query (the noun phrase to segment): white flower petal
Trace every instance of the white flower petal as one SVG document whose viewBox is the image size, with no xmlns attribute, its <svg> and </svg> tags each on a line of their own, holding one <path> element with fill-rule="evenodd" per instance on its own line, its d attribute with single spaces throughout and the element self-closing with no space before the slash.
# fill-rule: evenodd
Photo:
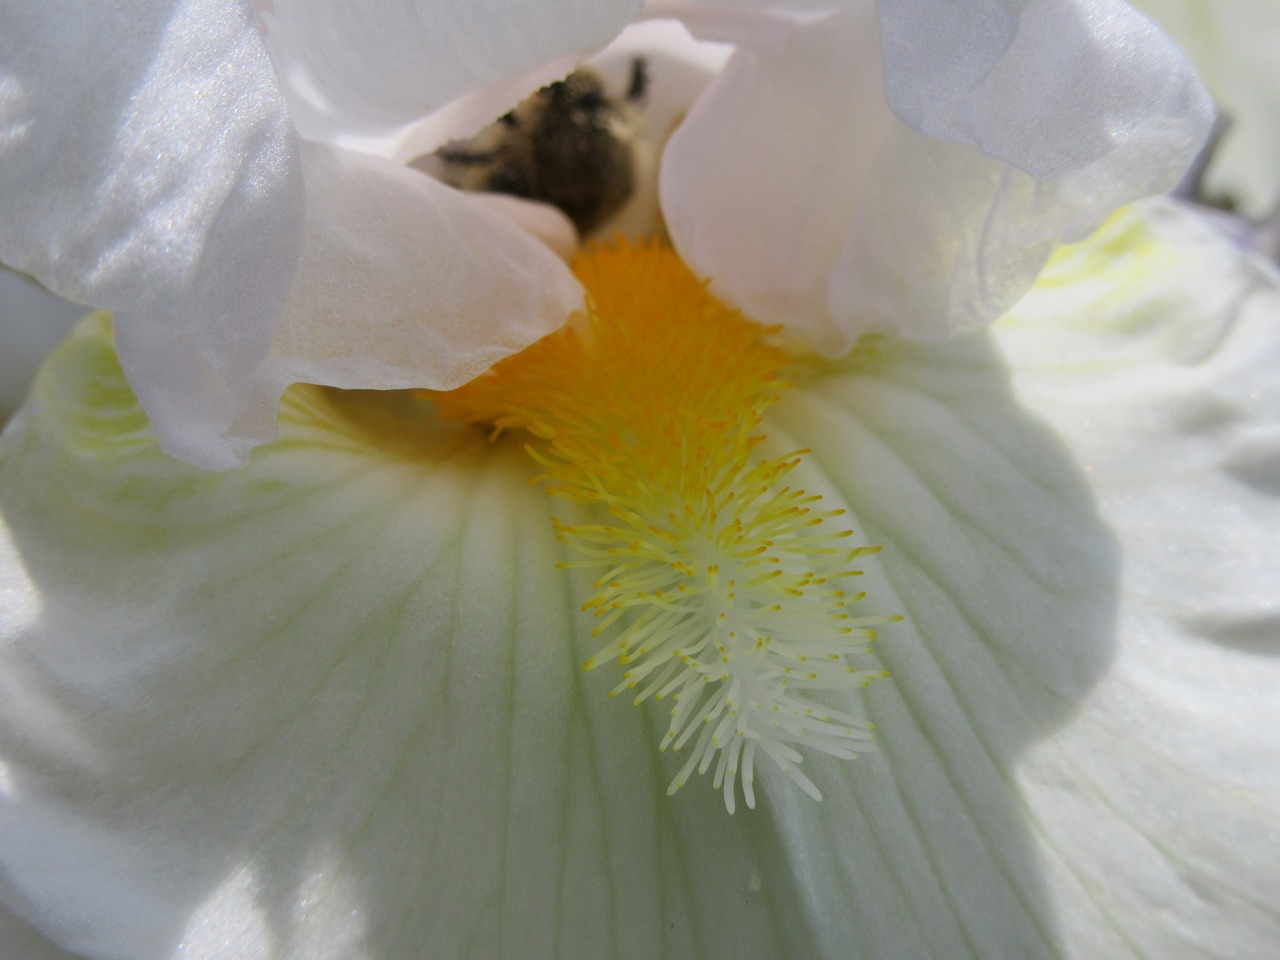
<svg viewBox="0 0 1280 960">
<path fill-rule="evenodd" d="M 61 950 L 6 908 L 0 905 L 0 955 L 17 960 L 81 960 L 77 956 Z"/>
<path fill-rule="evenodd" d="M 880 7 L 886 61 L 883 93 L 873 5 L 853 3 L 831 16 L 779 16 L 752 41 L 744 23 L 763 21 L 749 10 L 732 15 L 744 46 L 676 134 L 665 157 L 661 190 L 674 241 L 685 257 L 726 298 L 762 321 L 781 324 L 822 352 L 838 356 L 867 330 L 888 330 L 912 338 L 939 339 L 980 328 L 1004 311 L 1025 291 L 1057 243 L 1083 237 L 1120 204 L 1172 187 L 1207 133 L 1212 110 L 1188 65 L 1175 48 L 1136 14 L 1049 0 L 1029 5 L 1015 22 L 1002 7 L 994 35 L 966 13 L 887 2 Z M 925 132 L 917 133 L 890 118 L 885 93 L 901 117 Z M 704 11 L 703 35 L 725 13 Z"/>
<path fill-rule="evenodd" d="M 277 330 L 272 366 L 283 371 L 282 384 L 298 380 L 348 388 L 455 388 L 559 326 L 582 305 L 582 290 L 558 254 L 495 208 L 393 162 L 320 144 L 304 143 L 304 164 L 307 186 L 307 217 L 301 260 Z"/>
<path fill-rule="evenodd" d="M 258 451 L 245 471 L 210 475 L 161 455 L 111 359 L 100 320 L 61 348 L 4 440 L 0 609 L 0 740 L 10 776 L 0 797 L 0 842 L 13 905 L 60 942 L 95 958 L 222 957 L 229 943 L 246 955 L 297 960 L 431 960 L 459 956 L 690 956 L 702 952 L 813 956 L 813 939 L 778 839 L 763 819 L 728 818 L 715 790 L 664 797 L 677 763 L 653 752 L 661 720 L 606 699 L 607 678 L 585 678 L 580 660 L 593 645 L 563 571 L 547 498 L 527 483 L 534 470 L 517 443 L 493 447 L 473 430 L 440 425 L 422 402 L 385 394 L 344 396 L 338 406 L 310 387 L 285 398 L 281 440 Z"/>
<path fill-rule="evenodd" d="M 274 319 L 290 282 L 292 262 L 300 236 L 302 194 L 293 131 L 251 12 L 237 0 L 138 0 L 106 6 L 92 3 L 38 4 L 7 0 L 0 9 L 0 260 L 31 274 L 59 295 L 115 311 L 124 362 L 161 437 L 175 453 L 212 466 L 226 466 L 235 458 L 217 438 L 233 420 L 270 343 Z"/>
<path fill-rule="evenodd" d="M 1276 881 L 1274 660 L 1240 649 L 1270 636 L 1252 613 L 1275 576 L 1275 465 L 1265 441 L 1276 422 L 1274 291 L 1234 313 L 1247 279 L 1226 246 L 1209 258 L 1142 234 L 1083 246 L 993 335 L 936 346 L 872 340 L 837 374 L 794 389 L 770 420 L 772 448 L 814 447 L 798 481 L 853 509 L 859 532 L 884 545 L 883 563 L 867 569 L 868 612 L 904 612 L 909 621 L 883 630 L 877 647 L 894 677 L 868 688 L 864 708 L 879 724 L 880 751 L 855 762 L 805 761 L 826 799 L 815 805 L 762 763 L 758 810 L 726 817 L 718 792 L 694 783 L 670 800 L 662 795 L 679 759 L 652 753 L 665 718 L 603 698 L 611 679 L 581 674 L 578 659 L 595 648 L 576 606 L 587 586 L 564 579 L 544 497 L 529 486 L 518 442 L 491 448 L 403 395 L 288 394 L 280 438 L 234 475 L 193 472 L 159 454 L 110 359 L 100 326 L 63 347 L 4 440 L 0 493 L 8 556 L 0 556 L 0 742 L 9 777 L 0 800 L 0 847 L 17 907 L 66 944 L 100 957 L 218 956 L 225 942 L 290 960 L 534 956 L 939 957 L 1139 956 L 1149 941 L 1171 955 L 1261 956 L 1278 926 L 1228 872 L 1265 891 Z M 1202 497 L 1215 535 L 1186 541 L 1210 552 L 1210 578 L 1151 534 L 1161 514 L 1200 534 Z M 1134 483 L 1156 501 L 1149 512 L 1123 496 Z M 1054 430 L 1087 453 L 1085 470 Z M 1148 843 L 1134 846 L 1136 809 Z"/>
<path fill-rule="evenodd" d="M 973 146 L 1042 180 L 1055 180 L 1104 162 L 1132 199 L 1170 189 L 1202 144 L 1212 120 L 1212 106 L 1185 56 L 1144 17 L 1120 0 L 981 0 L 960 7 L 946 0 L 879 0 L 887 101 L 907 124 L 929 136 Z"/>
<path fill-rule="evenodd" d="M 1129 214 L 1054 264 L 1024 301 L 986 337 L 924 348 L 884 341 L 869 347 L 849 375 L 789 400 L 779 415 L 856 508 L 871 537 L 885 542 L 884 569 L 919 637 L 885 630 L 878 646 L 895 680 L 868 690 L 869 713 L 879 724 L 881 752 L 866 763 L 823 771 L 824 810 L 793 803 L 784 816 L 798 835 L 820 834 L 804 856 L 833 916 L 841 907 L 831 888 L 865 889 L 868 856 L 879 856 L 893 879 L 880 909 L 908 915 L 935 956 L 1199 957 L 1267 958 L 1280 936 L 1280 916 L 1266 893 L 1280 885 L 1280 717 L 1275 582 L 1280 569 L 1280 381 L 1277 377 L 1280 284 L 1186 216 L 1153 206 L 1145 219 Z M 825 808 L 853 802 L 874 825 L 865 841 Z M 1071 450 L 1072 466 L 1038 440 L 1027 416 L 1042 417 Z M 910 405 L 937 403 L 932 423 Z M 933 489 L 934 507 L 911 487 Z M 1077 621 L 1060 619 L 1075 603 Z"/>
<path fill-rule="evenodd" d="M 913 339 L 938 340 L 981 329 L 1012 306 L 1027 288 L 1059 243 L 1083 237 L 1119 204 L 1133 197 L 1104 165 L 1046 183 L 967 146 L 933 140 L 898 125 L 886 139 L 868 178 L 875 187 L 865 191 L 831 276 L 828 304 L 831 315 L 848 331 L 885 330 Z"/>
<path fill-rule="evenodd" d="M 331 112 L 339 126 L 392 126 L 418 119 L 466 93 L 571 55 L 580 59 L 607 44 L 635 16 L 641 0 L 575 0 L 571 3 L 537 0 L 385 0 L 373 10 L 336 0 L 275 0 L 261 5 L 269 43 L 286 87 L 298 99 L 310 102 L 315 110 Z M 554 77 L 544 77 L 509 102 L 508 106 Z"/>
<path fill-rule="evenodd" d="M 1280 278 L 1269 268 L 1244 269 L 1230 245 L 1173 205 L 1157 205 L 1145 225 L 1135 217 L 1119 218 L 1091 247 L 1056 261 L 1036 290 L 996 329 L 997 340 L 1017 371 L 1017 393 L 1067 438 L 1086 467 L 1102 515 L 1127 545 L 1123 573 L 1126 589 L 1117 627 L 1131 639 L 1077 721 L 1032 752 L 1019 776 L 1030 801 L 1045 811 L 1044 838 L 1061 853 L 1049 877 L 1056 898 L 1065 899 L 1078 888 L 1109 889 L 1108 924 L 1153 955 L 1266 958 L 1280 939 L 1280 912 L 1267 892 L 1280 885 L 1280 660 L 1280 601 L 1274 587 L 1280 574 Z M 1133 312 L 1119 308 L 1136 276 L 1164 291 Z M 1052 297 L 1048 291 L 1068 283 L 1080 294 L 1073 304 Z M 1086 945 L 1091 931 L 1079 924 L 1069 934 Z M 1098 277 L 1090 286 L 1077 283 L 1086 271 Z M 1144 230 L 1154 243 L 1135 244 Z M 1096 271 L 1101 255 L 1110 269 Z"/>
<path fill-rule="evenodd" d="M 1135 5 L 1152 17 L 1192 58 L 1223 113 L 1230 121 L 1229 130 L 1213 159 L 1207 178 L 1209 189 L 1233 197 L 1248 214 L 1259 218 L 1280 202 L 1280 123 L 1280 62 L 1273 53 L 1280 45 L 1280 6 L 1271 0 L 1136 0 Z"/>
<path fill-rule="evenodd" d="M 256 390 L 226 437 L 240 452 L 237 465 L 243 465 L 250 448 L 276 435 L 276 399 L 293 382 L 371 389 L 409 388 L 452 389 L 560 326 L 582 303 L 582 290 L 559 255 L 506 214 L 390 160 L 302 140 L 302 158 L 307 192 L 304 239 L 292 286 L 277 323 L 272 352 L 259 371 Z"/>
<path fill-rule="evenodd" d="M 740 47 L 673 136 L 664 156 L 660 180 L 663 207 L 675 246 L 699 274 L 710 277 L 713 291 L 762 322 L 785 324 L 791 334 L 830 354 L 847 351 L 859 331 L 832 320 L 827 307 L 827 285 L 882 139 L 895 122 L 880 97 L 880 65 L 872 8 L 865 3 L 860 10 L 801 23 L 756 17 L 759 47 Z M 749 15 L 731 25 L 736 34 L 747 36 Z"/>
<path fill-rule="evenodd" d="M 824 957 L 857 941 L 864 957 L 1055 957 L 1059 923 L 1042 878 L 1041 854 L 1024 806 L 1010 784 L 1024 751 L 1070 718 L 1115 655 L 1112 621 L 1117 593 L 1117 545 L 1097 516 L 1070 453 L 1016 404 L 999 357 L 986 337 L 927 347 L 888 340 L 861 347 L 850 370 L 783 399 L 772 419 L 771 441 L 779 450 L 812 447 L 811 468 L 794 481 L 851 508 L 851 525 L 870 542 L 883 545 L 882 563 L 859 582 L 878 611 L 902 613 L 906 622 L 879 630 L 876 652 L 891 676 L 865 691 L 865 712 L 877 725 L 877 752 L 852 764 L 805 761 L 825 800 L 816 806 L 786 792 L 767 768 L 765 786 L 820 924 Z"/>
</svg>

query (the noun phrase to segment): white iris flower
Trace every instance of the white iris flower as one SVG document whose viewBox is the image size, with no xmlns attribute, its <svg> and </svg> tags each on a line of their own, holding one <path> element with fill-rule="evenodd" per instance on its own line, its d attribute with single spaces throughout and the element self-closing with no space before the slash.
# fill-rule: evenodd
<svg viewBox="0 0 1280 960">
<path fill-rule="evenodd" d="M 373 5 L 147 0 L 111 6 L 0 1 L 0 258 L 70 298 L 109 308 L 58 348 L 0 446 L 0 895 L 54 943 L 92 958 L 813 957 L 1266 957 L 1280 934 L 1269 892 L 1280 882 L 1276 579 L 1280 522 L 1280 287 L 1274 275 L 1171 202 L 1115 207 L 1172 187 L 1207 131 L 1210 108 L 1180 54 L 1141 17 L 1109 0 L 748 4 L 391 0 Z M 417 152 L 470 134 L 591 54 L 639 15 L 679 18 L 695 36 L 736 46 L 664 148 L 659 199 L 675 250 L 718 302 L 668 252 L 640 249 L 635 272 L 592 253 L 572 272 L 539 238 L 559 230 L 556 214 L 462 195 L 367 147 L 398 126 Z M 623 708 L 604 694 L 631 689 L 678 705 Z M 15 950 L 57 957 L 52 944 L 13 940 Z"/>
</svg>

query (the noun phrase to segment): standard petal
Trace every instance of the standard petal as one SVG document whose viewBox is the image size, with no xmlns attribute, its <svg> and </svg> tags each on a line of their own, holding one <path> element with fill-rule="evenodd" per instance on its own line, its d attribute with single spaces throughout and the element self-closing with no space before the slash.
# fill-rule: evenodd
<svg viewBox="0 0 1280 960">
<path fill-rule="evenodd" d="M 1105 166 L 1087 169 L 1057 180 L 1042 183 L 1021 170 L 965 146 L 927 137 L 898 125 L 885 140 L 868 177 L 874 186 L 864 191 L 830 278 L 827 304 L 832 320 L 846 331 L 885 330 L 911 339 L 940 340 L 981 329 L 1016 303 L 1060 243 L 1080 238 L 1095 228 L 1113 208 L 1132 197 Z"/>
<path fill-rule="evenodd" d="M 320 117 L 326 114 L 340 126 L 392 126 L 419 119 L 464 94 L 569 57 L 581 59 L 607 44 L 637 13 L 641 0 L 577 0 L 552 4 L 546 0 L 387 0 L 372 10 L 335 0 L 276 0 L 259 3 L 274 57 L 290 94 Z M 537 87 L 557 78 L 546 74 L 479 122 L 485 124 Z M 572 59 L 560 74 L 573 67 Z"/>
<path fill-rule="evenodd" d="M 866 3 L 860 9 L 801 22 L 745 12 L 730 19 L 711 10 L 691 22 L 701 37 L 723 38 L 727 29 L 743 44 L 673 136 L 663 158 L 660 187 L 664 212 L 675 246 L 699 274 L 710 277 L 713 291 L 760 322 L 785 324 L 791 334 L 832 355 L 847 351 L 860 331 L 831 317 L 827 304 L 827 285 L 881 143 L 895 123 L 880 94 L 880 65 L 873 9 Z"/>
<path fill-rule="evenodd" d="M 279 396 L 294 382 L 367 389 L 421 388 L 452 389 L 563 324 L 582 303 L 581 288 L 557 253 L 493 204 L 479 202 L 392 161 L 319 143 L 300 141 L 306 189 L 304 236 L 291 287 L 276 323 L 271 351 L 239 398 L 232 422 L 215 434 L 210 427 L 184 434 L 185 447 L 163 433 L 167 452 L 203 467 L 243 467 L 252 449 L 276 435 Z M 555 232 L 555 211 L 530 226 Z M 130 340 L 117 329 L 123 364 Z M 218 448 L 224 459 L 213 460 L 203 451 Z M 522 209 L 520 216 L 535 217 L 542 211 Z M 146 342 L 134 350 L 159 349 Z"/>
<path fill-rule="evenodd" d="M 1185 60 L 1156 30 L 1131 11 L 1104 18 L 1076 3 L 1033 3 L 1014 20 L 1002 6 L 993 26 L 928 5 L 882 4 L 880 31 L 871 3 L 851 3 L 835 14 L 777 17 L 753 39 L 741 24 L 770 19 L 750 12 L 734 13 L 743 46 L 676 135 L 663 162 L 662 199 L 676 246 L 722 295 L 762 321 L 778 323 L 825 354 L 840 355 L 868 330 L 885 330 L 916 339 L 940 339 L 979 329 L 1009 308 L 1026 289 L 1057 244 L 1085 236 L 1119 205 L 1172 187 L 1208 131 L 1212 108 Z M 885 86 L 870 37 L 883 34 Z M 705 31 L 723 14 L 704 10 L 697 21 Z M 885 95 L 900 115 L 921 133 L 891 119 Z M 921 63 L 911 59 L 912 43 L 929 53 Z"/>
<path fill-rule="evenodd" d="M 1042 180 L 1056 180 L 1103 163 L 1132 199 L 1171 189 L 1208 134 L 1214 111 L 1188 60 L 1151 22 L 1120 0 L 984 0 L 960 8 L 946 0 L 878 0 L 888 102 L 905 123 L 931 137 L 971 145 Z"/>
<path fill-rule="evenodd" d="M 108 6 L 84 2 L 49 4 L 11 0 L 0 7 L 0 258 L 72 300 L 115 310 L 125 366 L 163 440 L 174 453 L 211 466 L 228 466 L 236 457 L 220 437 L 236 417 L 270 344 L 276 315 L 288 287 L 300 236 L 302 196 L 294 135 L 252 12 L 238 0 L 137 0 Z"/>
<path fill-rule="evenodd" d="M 1271 0 L 1139 0 L 1134 4 L 1147 13 L 1187 51 L 1231 126 L 1215 156 L 1207 177 L 1211 193 L 1229 197 L 1251 216 L 1263 216 L 1280 202 L 1280 127 L 1274 120 L 1280 113 L 1280 61 L 1273 55 L 1280 43 L 1280 7 Z"/>
<path fill-rule="evenodd" d="M 878 187 L 859 209 L 831 285 L 831 309 L 836 318 L 860 317 L 874 327 L 925 340 L 978 330 L 1013 306 L 1059 243 L 1082 239 L 1123 203 L 1172 190 L 1203 144 L 1213 123 L 1214 108 L 1187 58 L 1151 22 L 1120 0 L 983 0 L 960 9 L 945 0 L 881 0 L 879 6 L 886 101 L 911 130 L 897 130 L 879 157 L 873 176 Z"/>
</svg>

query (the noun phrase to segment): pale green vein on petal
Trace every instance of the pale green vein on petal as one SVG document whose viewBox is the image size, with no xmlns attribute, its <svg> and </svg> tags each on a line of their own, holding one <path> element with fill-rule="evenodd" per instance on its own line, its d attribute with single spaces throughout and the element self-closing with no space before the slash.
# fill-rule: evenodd
<svg viewBox="0 0 1280 960">
<path fill-rule="evenodd" d="M 1105 643 L 1112 591 L 1106 571 L 1113 549 L 1061 448 L 1013 405 L 998 358 L 976 340 L 945 348 L 884 344 L 873 374 L 831 378 L 784 400 L 772 419 L 787 429 L 770 435 L 776 444 L 813 447 L 812 461 L 825 477 L 808 481 L 824 491 L 832 483 L 844 502 L 853 505 L 853 526 L 871 542 L 881 543 L 883 576 L 864 583 L 876 611 L 901 610 L 908 624 L 881 630 L 877 651 L 892 674 L 885 690 L 868 690 L 865 701 L 879 728 L 880 753 L 838 770 L 851 791 L 882 781 L 868 799 L 896 795 L 907 819 L 886 842 L 899 882 L 919 886 L 933 877 L 936 906 L 920 921 L 938 956 L 961 940 L 974 957 L 991 953 L 993 933 L 1023 956 L 1055 956 L 1052 914 L 1035 879 L 1037 853 L 1020 826 L 1023 816 L 1007 771 L 1028 737 L 1063 719 L 1062 696 L 1079 697 L 1106 663 L 1107 651 L 1058 646 L 1059 635 L 1071 637 L 1071 623 Z M 952 384 L 949 406 L 909 401 L 915 416 L 901 415 L 902 384 L 915 379 Z M 983 436 L 996 423 L 1005 433 L 1005 449 L 1018 452 L 1013 462 L 988 448 Z M 1019 545 L 1030 552 L 1032 571 L 1008 552 Z M 1026 624 L 1053 624 L 1049 633 L 1032 637 Z M 1051 550 L 1045 540 L 1058 529 L 1069 531 Z M 952 916 L 959 926 L 941 934 L 939 923 Z M 953 389 L 966 380 L 980 389 Z M 971 836 L 979 844 L 962 853 Z"/>
<path fill-rule="evenodd" d="M 5 436 L 0 507 L 41 609 L 7 641 L 0 682 L 22 684 L 23 696 L 0 704 L 0 744 L 13 784 L 0 815 L 0 849 L 32 915 L 63 941 L 100 956 L 167 957 L 181 940 L 196 958 L 211 957 L 225 935 L 265 957 L 358 960 L 546 955 L 651 958 L 656 944 L 670 957 L 819 955 L 812 918 L 791 875 L 790 844 L 763 815 L 727 817 L 714 790 L 664 796 L 678 760 L 652 750 L 662 715 L 606 699 L 607 679 L 581 673 L 590 625 L 575 608 L 582 587 L 561 571 L 547 497 L 527 484 L 534 469 L 515 442 L 490 446 L 479 433 L 440 423 L 413 398 L 294 390 L 284 399 L 280 441 L 257 450 L 245 472 L 199 472 L 160 455 L 129 401 L 101 317 L 63 347 L 43 375 L 39 394 Z"/>
</svg>

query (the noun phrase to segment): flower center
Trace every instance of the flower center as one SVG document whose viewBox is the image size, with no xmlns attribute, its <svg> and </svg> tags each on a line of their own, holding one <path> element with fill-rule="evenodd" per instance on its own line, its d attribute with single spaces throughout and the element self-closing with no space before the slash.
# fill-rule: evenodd
<svg viewBox="0 0 1280 960">
<path fill-rule="evenodd" d="M 873 626 L 899 617 L 852 617 L 848 607 L 863 595 L 848 589 L 856 559 L 879 548 L 851 546 L 852 532 L 838 523 L 844 510 L 823 508 L 821 498 L 784 482 L 807 450 L 773 457 L 760 456 L 762 412 L 779 398 L 788 354 L 768 342 L 769 331 L 717 302 L 668 247 L 622 245 L 589 249 L 574 268 L 590 295 L 584 322 L 567 326 L 457 391 L 436 396 L 446 415 L 507 430 L 524 429 L 535 439 L 528 447 L 552 493 L 597 511 L 591 522 L 555 525 L 579 558 L 562 565 L 594 571 L 596 578 L 583 608 L 598 620 L 592 634 L 608 642 L 583 664 L 586 670 L 612 660 L 624 670 L 611 695 L 634 690 L 634 702 L 669 699 L 673 704 L 662 746 L 690 752 L 668 793 L 714 765 L 714 782 L 732 813 L 739 779 L 747 805 L 754 807 L 753 770 L 757 752 L 763 752 L 816 800 L 820 791 L 798 768 L 801 746 L 846 759 L 870 748 L 871 723 L 823 705 L 812 694 L 860 687 L 885 673 L 852 664 L 874 638 Z"/>
</svg>

